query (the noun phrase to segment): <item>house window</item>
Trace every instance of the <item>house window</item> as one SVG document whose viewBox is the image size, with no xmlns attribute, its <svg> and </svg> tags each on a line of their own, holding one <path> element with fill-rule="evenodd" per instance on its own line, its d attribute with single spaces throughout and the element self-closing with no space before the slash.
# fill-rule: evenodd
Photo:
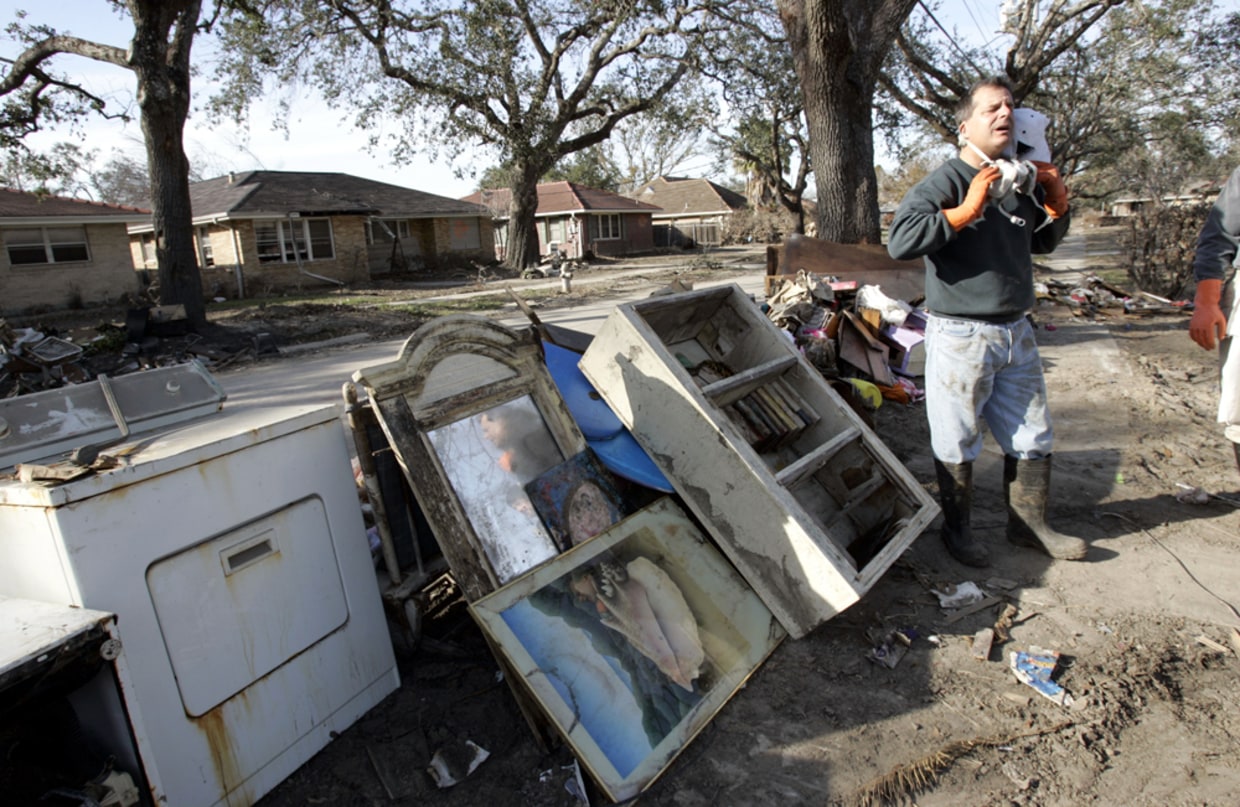
<svg viewBox="0 0 1240 807">
<path fill-rule="evenodd" d="M 452 219 L 450 225 L 450 248 L 454 250 L 477 250 L 481 244 L 478 219 L 469 219 Z"/>
<path fill-rule="evenodd" d="M 331 223 L 328 219 L 296 219 L 291 221 L 255 222 L 256 245 L 260 263 L 326 260 L 334 258 Z"/>
<path fill-rule="evenodd" d="M 563 219 L 558 218 L 547 220 L 547 228 L 545 241 L 549 244 L 552 242 L 562 242 L 566 240 L 565 235 L 565 223 Z"/>
<path fill-rule="evenodd" d="M 612 240 L 621 238 L 621 223 L 619 214 L 593 215 L 590 220 L 591 240 Z"/>
<path fill-rule="evenodd" d="M 156 240 L 153 233 L 145 233 L 140 236 L 140 243 L 142 258 L 144 265 L 151 266 L 157 265 L 158 261 L 156 246 Z"/>
<path fill-rule="evenodd" d="M 47 264 L 90 261 L 84 226 L 73 227 L 17 228 L 3 231 L 11 265 Z"/>
<path fill-rule="evenodd" d="M 368 220 L 367 232 L 368 244 L 391 244 L 394 239 L 398 238 L 402 240 L 409 238 L 410 234 L 409 220 L 403 219 L 380 219 L 376 218 Z"/>
<path fill-rule="evenodd" d="M 209 230 L 206 226 L 197 228 L 196 233 L 196 238 L 199 255 L 200 266 L 207 267 L 213 267 L 215 264 L 213 256 L 213 249 L 209 234 Z"/>
</svg>

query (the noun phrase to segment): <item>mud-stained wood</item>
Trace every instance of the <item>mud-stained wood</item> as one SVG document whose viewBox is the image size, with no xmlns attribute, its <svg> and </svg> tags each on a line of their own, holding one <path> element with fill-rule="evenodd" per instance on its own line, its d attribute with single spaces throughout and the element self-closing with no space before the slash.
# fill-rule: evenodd
<svg viewBox="0 0 1240 807">
<path fill-rule="evenodd" d="M 747 395 L 751 392 L 777 378 L 797 361 L 794 356 L 788 355 L 764 363 L 703 387 L 703 392 L 714 401 L 717 406 L 723 407 Z"/>
<path fill-rule="evenodd" d="M 843 244 L 795 234 L 786 239 L 782 245 L 767 247 L 766 284 L 765 290 L 768 295 L 785 279 L 791 280 L 802 270 L 821 276 L 856 281 L 858 285 L 879 285 L 887 296 L 908 301 L 924 296 L 925 280 L 925 266 L 921 259 L 903 261 L 892 259 L 883 245 Z"/>
<path fill-rule="evenodd" d="M 500 586 L 503 576 L 488 557 L 487 546 L 503 541 L 503 536 L 479 535 L 479 526 L 471 521 L 466 507 L 430 437 L 431 433 L 528 396 L 550 434 L 556 451 L 565 459 L 581 452 L 587 446 L 542 360 L 540 343 L 530 331 L 516 331 L 474 315 L 456 315 L 433 320 L 410 336 L 394 361 L 358 370 L 354 379 L 364 386 L 375 407 L 378 419 L 464 595 L 471 602 Z M 479 378 L 471 380 L 466 372 L 436 373 L 446 366 L 483 368 Z"/>
<path fill-rule="evenodd" d="M 580 367 L 791 636 L 798 638 L 857 601 L 938 514 L 938 506 L 877 436 L 737 286 L 733 285 L 621 305 L 610 315 L 583 358 Z M 765 441 L 743 432 L 719 405 L 737 391 L 766 389 L 778 378 L 819 418 L 786 440 Z M 706 359 L 719 362 L 735 373 L 713 389 L 699 388 L 686 367 Z"/>
</svg>

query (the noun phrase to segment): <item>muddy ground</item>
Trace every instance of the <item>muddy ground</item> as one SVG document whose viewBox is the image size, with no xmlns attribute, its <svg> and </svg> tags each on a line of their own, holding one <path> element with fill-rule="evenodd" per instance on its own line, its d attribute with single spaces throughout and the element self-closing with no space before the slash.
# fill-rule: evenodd
<svg viewBox="0 0 1240 807">
<path fill-rule="evenodd" d="M 1057 433 L 1053 503 L 1056 525 L 1089 539 L 1091 552 L 1084 563 L 1061 562 L 1006 543 L 1000 466 L 993 440 L 978 465 L 975 527 L 992 550 L 993 567 L 977 571 L 951 561 L 931 527 L 858 604 L 801 640 L 786 640 L 647 791 L 639 803 L 670 806 L 891 803 L 930 805 L 1235 805 L 1240 788 L 1240 666 L 1228 633 L 1240 623 L 1240 472 L 1215 422 L 1215 358 L 1188 340 L 1186 313 L 1174 310 L 1135 315 L 1108 308 L 1093 315 L 1056 303 L 1036 312 Z M 428 620 L 417 648 L 398 641 L 403 686 L 261 801 L 263 807 L 290 805 L 572 805 L 573 755 L 565 748 L 539 746 L 478 631 L 459 604 Z M 876 412 L 876 431 L 920 482 L 935 490 L 924 408 L 887 403 Z M 1013 678 L 1007 654 L 1034 646 L 1060 651 L 1059 681 L 1077 701 L 1071 710 L 1044 698 Z M 426 771 L 431 754 L 469 741 L 487 750 L 489 758 L 453 788 L 437 789 Z M 1003 601 L 963 618 L 949 618 L 930 589 L 972 580 Z M 971 657 L 971 639 L 979 629 L 993 625 L 1008 604 L 1016 608 L 1009 634 L 983 661 Z M 893 629 L 906 629 L 912 644 L 898 665 L 890 669 L 866 658 L 877 640 Z M 1203 502 L 1183 501 L 1184 485 L 1208 493 Z M 1089 251 L 1107 251 L 1091 238 Z"/>
</svg>

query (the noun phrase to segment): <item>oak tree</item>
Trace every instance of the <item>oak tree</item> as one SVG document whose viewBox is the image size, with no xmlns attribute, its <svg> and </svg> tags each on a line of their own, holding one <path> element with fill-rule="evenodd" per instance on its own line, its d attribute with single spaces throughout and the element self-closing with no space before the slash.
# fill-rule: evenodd
<svg viewBox="0 0 1240 807">
<path fill-rule="evenodd" d="M 184 151 L 183 132 L 190 105 L 191 49 L 196 33 L 210 26 L 210 20 L 200 18 L 202 0 L 108 0 L 120 12 L 132 19 L 135 36 L 125 46 L 108 44 L 60 33 L 46 26 L 31 26 L 18 19 L 7 30 L 21 41 L 24 49 L 15 59 L 2 61 L 7 69 L 0 79 L 0 143 L 7 148 L 20 148 L 24 137 L 51 124 L 69 122 L 88 114 L 125 115 L 127 110 L 112 111 L 107 101 L 67 75 L 55 71 L 65 56 L 77 56 L 123 68 L 134 74 L 138 112 L 147 155 L 151 209 L 156 236 L 161 304 L 183 304 L 190 326 L 198 330 L 207 323 L 193 236 L 189 191 L 189 165 Z"/>
<path fill-rule="evenodd" d="M 880 72 L 889 48 L 918 0 L 777 0 L 777 7 L 786 32 L 801 89 L 818 200 L 818 237 L 844 243 L 880 243 L 881 235 L 875 174 L 872 106 Z"/>
<path fill-rule="evenodd" d="M 224 61 L 218 76 L 230 86 L 215 108 L 243 118 L 251 100 L 278 83 L 315 86 L 332 106 L 351 113 L 356 124 L 372 133 L 371 145 L 377 145 L 383 126 L 399 121 L 391 147 L 397 161 L 417 152 L 445 153 L 454 159 L 470 148 L 488 150 L 508 171 L 512 196 L 505 264 L 520 269 L 538 262 L 535 222 L 537 183 L 567 156 L 604 142 L 620 122 L 670 98 L 695 58 L 694 42 L 706 18 L 707 0 L 503 0 L 403 2 L 392 0 L 248 0 L 224 25 Z"/>
</svg>

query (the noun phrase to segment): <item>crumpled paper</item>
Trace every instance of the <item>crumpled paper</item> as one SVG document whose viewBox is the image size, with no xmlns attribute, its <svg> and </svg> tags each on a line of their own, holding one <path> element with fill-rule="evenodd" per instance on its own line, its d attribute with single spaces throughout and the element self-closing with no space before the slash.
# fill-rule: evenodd
<svg viewBox="0 0 1240 807">
<path fill-rule="evenodd" d="M 1059 655 L 1058 651 L 1048 650 L 1032 645 L 1028 651 L 1011 651 L 1010 656 L 1010 666 L 1017 679 L 1029 686 L 1046 698 L 1065 707 L 1071 707 L 1075 700 L 1061 685 L 1051 679 L 1058 664 Z"/>
</svg>

